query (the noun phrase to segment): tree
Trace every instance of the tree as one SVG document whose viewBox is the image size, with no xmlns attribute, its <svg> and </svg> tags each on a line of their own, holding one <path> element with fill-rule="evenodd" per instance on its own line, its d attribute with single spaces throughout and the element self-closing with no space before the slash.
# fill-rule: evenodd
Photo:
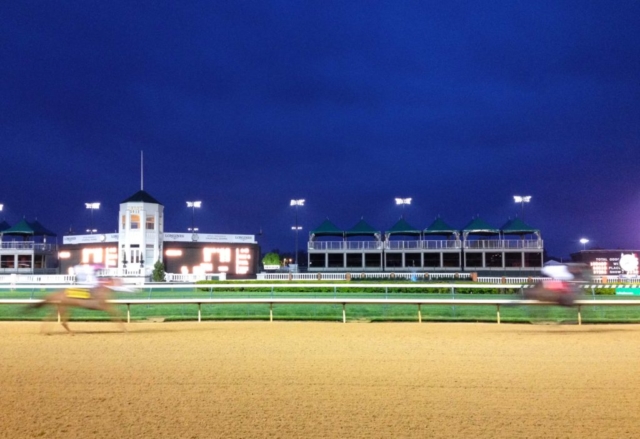
<svg viewBox="0 0 640 439">
<path fill-rule="evenodd" d="M 154 264 L 154 268 L 152 274 L 152 280 L 155 282 L 164 282 L 165 280 L 165 273 L 164 264 L 159 260 Z"/>
<path fill-rule="evenodd" d="M 270 252 L 265 255 L 262 260 L 263 265 L 280 265 L 280 258 L 278 254 L 276 253 Z"/>
</svg>

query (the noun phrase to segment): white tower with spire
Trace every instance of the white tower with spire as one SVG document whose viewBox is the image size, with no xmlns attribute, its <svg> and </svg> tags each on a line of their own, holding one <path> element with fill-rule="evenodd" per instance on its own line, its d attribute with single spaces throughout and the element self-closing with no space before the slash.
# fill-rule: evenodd
<svg viewBox="0 0 640 439">
<path fill-rule="evenodd" d="M 140 190 L 122 202 L 119 211 L 119 249 L 118 266 L 122 269 L 139 269 L 143 268 L 146 274 L 151 272 L 155 263 L 162 258 L 162 238 L 164 231 L 164 206 L 144 190 Z"/>
<path fill-rule="evenodd" d="M 164 206 L 153 197 L 144 191 L 143 153 L 141 150 L 141 190 L 120 203 L 119 218 L 118 267 L 122 270 L 136 270 L 143 269 L 145 274 L 149 274 L 158 260 L 162 260 L 162 239 L 164 231 Z"/>
</svg>

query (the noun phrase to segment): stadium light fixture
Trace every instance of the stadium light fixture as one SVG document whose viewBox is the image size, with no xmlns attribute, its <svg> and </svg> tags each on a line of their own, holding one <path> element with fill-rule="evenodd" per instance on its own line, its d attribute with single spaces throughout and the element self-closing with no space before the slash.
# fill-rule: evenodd
<svg viewBox="0 0 640 439">
<path fill-rule="evenodd" d="M 586 249 L 586 245 L 589 241 L 590 240 L 586 238 L 582 238 L 579 240 L 580 242 L 583 246 L 583 251 L 587 250 Z"/>
<path fill-rule="evenodd" d="M 403 217 L 404 215 L 404 211 L 405 205 L 410 205 L 412 201 L 412 198 L 395 198 L 395 201 L 396 205 L 402 205 L 403 213 Z"/>
<path fill-rule="evenodd" d="M 85 205 L 86 209 L 90 210 L 90 214 L 91 222 L 90 227 L 91 228 L 86 231 L 92 234 L 94 233 L 98 230 L 94 229 L 93 222 L 93 212 L 94 210 L 98 210 L 100 207 L 100 203 L 98 202 L 94 202 L 92 203 L 85 203 Z"/>
<path fill-rule="evenodd" d="M 524 205 L 525 203 L 529 203 L 532 197 L 530 196 L 524 196 L 514 195 L 513 197 L 515 202 L 521 204 L 521 218 L 524 223 Z"/>
<path fill-rule="evenodd" d="M 197 208 L 201 208 L 202 202 L 200 201 L 186 201 L 187 207 L 192 209 L 192 225 L 191 229 L 187 229 L 190 231 L 195 231 L 195 209 Z"/>
<path fill-rule="evenodd" d="M 298 225 L 298 206 L 304 206 L 305 199 L 292 199 L 290 202 L 290 206 L 295 206 L 295 226 L 291 229 L 295 231 L 295 264 L 298 265 L 298 234 L 302 227 Z"/>
<path fill-rule="evenodd" d="M 0 211 L 4 210 L 3 209 L 3 204 L 0 204 Z"/>
</svg>

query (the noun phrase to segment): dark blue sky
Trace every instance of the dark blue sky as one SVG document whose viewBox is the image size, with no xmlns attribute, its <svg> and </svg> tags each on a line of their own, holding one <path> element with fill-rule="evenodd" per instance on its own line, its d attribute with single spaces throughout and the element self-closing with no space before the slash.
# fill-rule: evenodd
<svg viewBox="0 0 640 439">
<path fill-rule="evenodd" d="M 579 237 L 587 236 L 596 247 L 640 248 L 640 2 L 631 1 L 500 1 L 490 2 L 254 1 L 148 2 L 144 1 L 46 2 L 25 0 L 0 6 L 0 199 L 7 222 L 36 218 L 60 234 L 90 226 L 85 202 L 100 201 L 103 208 L 94 215 L 95 225 L 103 232 L 116 230 L 118 204 L 140 188 L 140 150 L 145 156 L 145 189 L 165 205 L 167 231 L 185 231 L 192 221 L 185 200 L 203 200 L 203 208 L 196 212 L 196 226 L 208 233 L 263 233 L 263 249 L 294 249 L 292 198 L 306 198 L 306 206 L 299 211 L 305 234 L 328 217 L 339 227 L 349 229 L 363 216 L 373 226 L 386 231 L 402 214 L 393 197 L 414 197 L 404 215 L 410 224 L 423 229 L 438 215 L 460 229 L 476 214 L 496 227 L 520 212 L 512 195 L 533 195 L 525 210 L 525 222 L 541 229 L 549 254 L 563 256 L 580 249 Z"/>
</svg>

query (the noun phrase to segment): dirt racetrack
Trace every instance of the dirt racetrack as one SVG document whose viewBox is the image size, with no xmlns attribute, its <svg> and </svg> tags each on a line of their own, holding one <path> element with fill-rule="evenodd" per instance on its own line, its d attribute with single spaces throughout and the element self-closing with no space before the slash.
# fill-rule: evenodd
<svg viewBox="0 0 640 439">
<path fill-rule="evenodd" d="M 78 332 L 74 337 L 63 334 L 59 327 L 52 336 L 39 335 L 40 323 L 0 323 L 0 438 L 120 438 L 326 438 L 499 437 L 510 438 L 640 438 L 640 325 L 559 326 L 472 324 L 261 322 L 140 323 L 128 325 L 130 333 L 118 333 L 112 323 L 71 323 Z"/>
</svg>

